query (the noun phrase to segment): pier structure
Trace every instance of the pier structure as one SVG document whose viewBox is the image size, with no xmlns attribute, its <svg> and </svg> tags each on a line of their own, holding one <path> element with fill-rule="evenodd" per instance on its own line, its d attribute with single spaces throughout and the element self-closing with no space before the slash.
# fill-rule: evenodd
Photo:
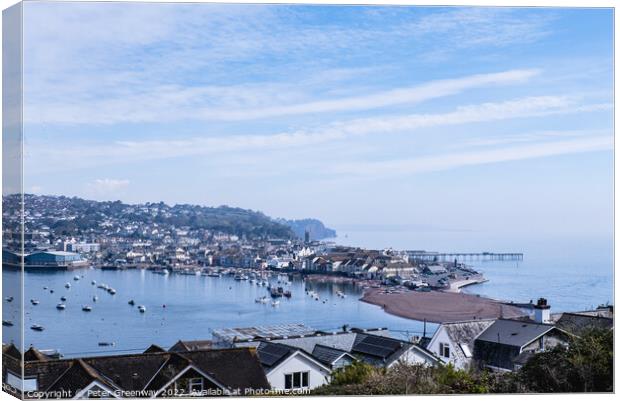
<svg viewBox="0 0 620 401">
<path fill-rule="evenodd" d="M 523 253 L 505 253 L 483 252 L 478 253 L 472 252 L 443 252 L 415 251 L 406 251 L 410 259 L 420 261 L 426 261 L 430 262 L 435 261 L 451 261 L 455 259 L 463 261 L 465 260 L 476 261 L 523 261 Z"/>
</svg>

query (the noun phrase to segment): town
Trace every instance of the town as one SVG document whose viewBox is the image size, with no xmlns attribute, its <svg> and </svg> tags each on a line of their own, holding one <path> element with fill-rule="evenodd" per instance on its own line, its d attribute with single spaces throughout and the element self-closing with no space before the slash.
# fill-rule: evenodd
<svg viewBox="0 0 620 401">
<path fill-rule="evenodd" d="M 100 202 L 64 197 L 24 195 L 24 262 L 27 269 L 75 269 L 91 266 L 104 269 L 120 269 L 139 268 L 183 274 L 207 274 L 234 269 L 271 270 L 309 274 L 339 275 L 426 291 L 430 289 L 457 289 L 463 286 L 485 281 L 484 277 L 470 266 L 455 260 L 441 260 L 430 252 L 386 249 L 372 250 L 337 245 L 333 242 L 321 240 L 324 235 L 335 235 L 334 230 L 327 229 L 318 221 L 309 219 L 292 222 L 271 219 L 257 212 L 225 207 L 214 208 L 186 205 L 169 206 L 162 203 L 131 205 L 114 202 Z M 18 209 L 19 197 L 5 197 L 3 201 L 5 222 L 3 260 L 6 266 L 19 265 L 22 257 L 19 253 L 21 238 L 19 231 L 20 220 L 12 218 L 10 212 Z M 300 228 L 302 221 L 307 224 Z"/>
<path fill-rule="evenodd" d="M 187 205 L 168 206 L 162 203 L 131 205 L 115 202 L 98 202 L 66 197 L 25 195 L 23 250 L 21 254 L 20 220 L 10 214 L 20 207 L 20 197 L 3 197 L 4 222 L 3 267 L 10 269 L 24 268 L 28 271 L 76 270 L 76 286 L 80 279 L 79 269 L 125 270 L 142 268 L 155 274 L 221 277 L 226 275 L 258 285 L 266 285 L 275 307 L 279 297 L 301 296 L 320 297 L 306 288 L 306 295 L 291 294 L 284 285 L 276 287 L 274 279 L 287 283 L 287 277 L 301 275 L 303 280 L 348 281 L 364 289 L 363 301 L 382 306 L 387 312 L 409 318 L 440 323 L 435 332 L 404 338 L 386 328 L 350 327 L 345 323 L 339 331 L 325 331 L 300 323 L 217 329 L 203 339 L 182 339 L 169 348 L 154 344 L 137 353 L 106 352 L 105 356 L 65 356 L 60 353 L 31 346 L 22 352 L 14 343 L 3 344 L 5 391 L 28 398 L 151 397 L 223 395 L 278 395 L 331 392 L 344 381 L 338 376 L 364 369 L 387 377 L 405 367 L 420 367 L 435 375 L 445 369 L 463 372 L 491 372 L 495 375 L 517 374 L 538 355 L 569 345 L 596 330 L 604 336 L 613 329 L 613 305 L 602 305 L 591 310 L 553 313 L 545 298 L 521 304 L 495 301 L 459 293 L 461 287 L 486 281 L 485 277 L 463 261 L 463 257 L 478 258 L 523 258 L 522 254 L 458 254 L 392 249 L 371 250 L 338 245 L 328 239 L 336 234 L 312 218 L 295 222 L 272 219 L 258 212 L 226 207 L 210 208 Z M 93 281 L 92 285 L 114 295 L 114 289 Z M 500 388 L 487 388 L 488 392 L 500 392 Z M 34 325 L 31 330 L 45 330 L 42 326 Z M 255 302 L 269 302 L 266 295 Z M 139 304 L 138 310 L 144 314 L 145 308 Z M 3 320 L 3 327 L 14 323 Z M 358 395 L 366 390 L 354 388 Z"/>
</svg>

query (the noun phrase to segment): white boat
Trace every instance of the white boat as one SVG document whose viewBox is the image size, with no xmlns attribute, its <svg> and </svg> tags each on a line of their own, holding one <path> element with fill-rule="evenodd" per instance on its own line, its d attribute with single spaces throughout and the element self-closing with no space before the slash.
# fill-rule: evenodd
<svg viewBox="0 0 620 401">
<path fill-rule="evenodd" d="M 60 303 L 56 305 L 56 308 L 59 310 L 64 310 L 66 307 L 66 305 L 62 303 Z"/>
<path fill-rule="evenodd" d="M 146 311 L 146 307 L 142 305 L 140 305 L 139 304 L 138 309 L 140 313 L 144 313 Z"/>
<path fill-rule="evenodd" d="M 76 276 L 74 276 L 73 280 L 77 281 L 81 279 L 80 278 L 77 274 Z"/>
<path fill-rule="evenodd" d="M 271 304 L 272 307 L 278 307 L 280 303 L 280 301 L 272 301 Z"/>
<path fill-rule="evenodd" d="M 65 285 L 65 288 L 70 288 L 71 286 L 71 285 L 68 281 Z"/>
<path fill-rule="evenodd" d="M 94 279 L 92 282 L 91 280 L 91 285 L 96 285 L 96 281 Z"/>
<path fill-rule="evenodd" d="M 61 302 L 62 300 L 63 302 L 67 300 L 67 299 L 65 296 L 61 296 L 60 298 Z"/>
<path fill-rule="evenodd" d="M 99 299 L 98 298 L 97 296 L 93 296 L 92 298 L 93 302 L 95 302 Z"/>
<path fill-rule="evenodd" d="M 32 306 L 33 305 L 38 305 L 39 303 L 39 301 L 35 299 L 31 299 Z"/>
<path fill-rule="evenodd" d="M 255 302 L 258 303 L 264 304 L 268 303 L 268 298 L 265 296 L 257 298 L 256 297 Z"/>
<path fill-rule="evenodd" d="M 82 307 L 82 311 L 88 312 L 92 311 L 92 307 L 88 305 L 83 305 Z"/>
<path fill-rule="evenodd" d="M 109 288 L 107 291 L 109 294 L 114 295 L 116 294 L 116 290 L 112 288 Z"/>
</svg>

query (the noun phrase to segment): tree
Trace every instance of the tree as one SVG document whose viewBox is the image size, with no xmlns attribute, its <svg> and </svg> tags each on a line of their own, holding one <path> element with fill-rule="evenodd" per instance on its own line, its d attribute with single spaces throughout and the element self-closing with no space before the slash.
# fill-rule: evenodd
<svg viewBox="0 0 620 401">
<path fill-rule="evenodd" d="M 574 337 L 569 343 L 568 347 L 559 346 L 549 351 L 534 355 L 519 372 L 518 379 L 529 391 L 540 392 L 613 392 L 613 331 L 604 329 L 591 329 L 584 332 L 578 337 Z"/>
</svg>

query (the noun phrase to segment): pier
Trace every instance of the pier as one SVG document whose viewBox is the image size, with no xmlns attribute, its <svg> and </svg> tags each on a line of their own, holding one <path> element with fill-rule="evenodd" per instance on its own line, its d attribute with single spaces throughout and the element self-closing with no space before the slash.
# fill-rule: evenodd
<svg viewBox="0 0 620 401">
<path fill-rule="evenodd" d="M 505 253 L 483 252 L 478 253 L 458 252 L 449 252 L 445 253 L 421 251 L 408 251 L 407 254 L 411 259 L 419 261 L 450 261 L 456 259 L 460 260 L 481 261 L 523 261 L 523 253 Z"/>
</svg>

